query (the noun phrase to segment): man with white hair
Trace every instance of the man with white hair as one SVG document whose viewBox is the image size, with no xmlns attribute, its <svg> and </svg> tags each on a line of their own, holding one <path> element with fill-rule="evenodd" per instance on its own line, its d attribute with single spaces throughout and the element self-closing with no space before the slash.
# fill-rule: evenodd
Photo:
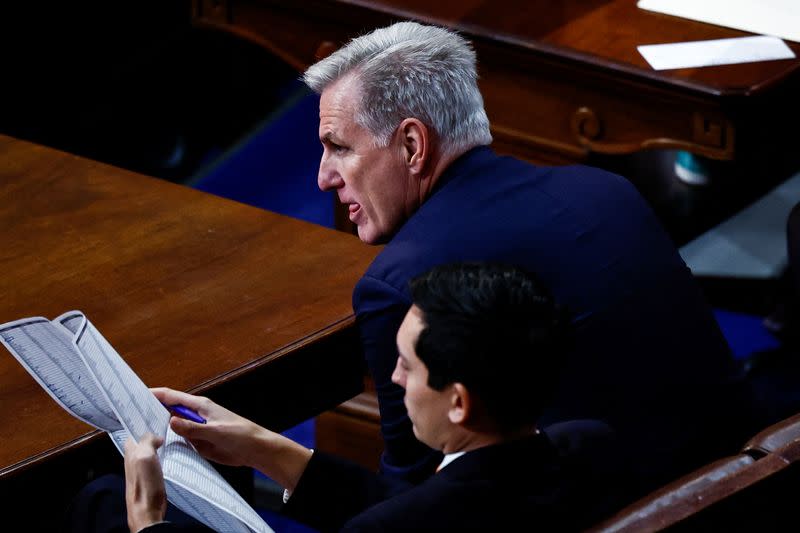
<svg viewBox="0 0 800 533">
<path fill-rule="evenodd" d="M 337 193 L 364 243 L 386 245 L 354 289 L 353 300 L 367 365 L 374 381 L 379 402 L 385 450 L 381 460 L 382 473 L 416 482 L 426 478 L 442 457 L 415 440 L 401 389 L 390 380 L 397 356 L 394 336 L 412 302 L 407 288 L 409 279 L 437 265 L 458 261 L 492 261 L 515 264 L 538 275 L 575 317 L 576 338 L 568 360 L 564 386 L 545 414 L 545 422 L 589 417 L 607 421 L 630 448 L 630 458 L 646 490 L 738 447 L 753 428 L 748 424 L 749 395 L 708 305 L 666 232 L 633 185 L 621 177 L 587 166 L 541 167 L 495 154 L 488 146 L 492 139 L 477 80 L 475 53 L 463 37 L 442 28 L 404 21 L 360 37 L 306 70 L 303 81 L 321 95 L 319 136 L 324 148 L 318 175 L 319 188 Z"/>
</svg>

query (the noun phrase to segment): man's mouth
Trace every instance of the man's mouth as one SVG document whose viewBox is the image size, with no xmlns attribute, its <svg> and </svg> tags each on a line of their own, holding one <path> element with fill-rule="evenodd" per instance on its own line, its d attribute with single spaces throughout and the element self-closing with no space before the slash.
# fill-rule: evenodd
<svg viewBox="0 0 800 533">
<path fill-rule="evenodd" d="M 348 203 L 349 218 L 351 222 L 356 223 L 356 219 L 361 211 L 361 205 L 357 203 Z"/>
</svg>

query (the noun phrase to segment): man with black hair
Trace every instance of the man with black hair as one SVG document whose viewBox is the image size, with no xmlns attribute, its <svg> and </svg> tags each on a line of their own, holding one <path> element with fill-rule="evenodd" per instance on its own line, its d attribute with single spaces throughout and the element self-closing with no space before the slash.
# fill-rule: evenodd
<svg viewBox="0 0 800 533">
<path fill-rule="evenodd" d="M 375 473 L 320 452 L 315 452 L 238 416 L 207 399 L 168 389 L 153 390 L 163 403 L 186 405 L 208 420 L 205 425 L 172 416 L 171 429 L 191 441 L 202 455 L 215 462 L 256 467 L 286 488 L 284 513 L 321 530 L 388 531 L 536 530 L 575 530 L 599 518 L 583 500 L 588 493 L 595 499 L 608 498 L 609 490 L 592 490 L 557 451 L 547 436 L 536 429 L 536 421 L 556 382 L 564 348 L 567 321 L 550 296 L 531 275 L 511 267 L 471 264 L 439 267 L 411 281 L 412 304 L 397 334 L 398 358 L 392 380 L 405 390 L 405 402 L 417 439 L 445 454 L 437 473 L 416 486 Z M 156 452 L 161 440 L 148 436 L 138 443 L 128 442 L 125 456 L 128 522 L 132 532 L 171 531 L 175 526 L 163 521 L 165 504 L 162 478 Z"/>
</svg>

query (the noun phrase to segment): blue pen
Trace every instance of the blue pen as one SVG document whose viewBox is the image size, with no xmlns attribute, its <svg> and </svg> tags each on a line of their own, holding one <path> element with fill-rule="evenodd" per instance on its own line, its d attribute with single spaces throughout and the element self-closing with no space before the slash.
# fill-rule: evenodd
<svg viewBox="0 0 800 533">
<path fill-rule="evenodd" d="M 207 422 L 206 420 L 194 411 L 189 408 L 182 405 L 165 405 L 166 408 L 171 412 L 181 417 L 197 423 L 204 424 Z"/>
</svg>

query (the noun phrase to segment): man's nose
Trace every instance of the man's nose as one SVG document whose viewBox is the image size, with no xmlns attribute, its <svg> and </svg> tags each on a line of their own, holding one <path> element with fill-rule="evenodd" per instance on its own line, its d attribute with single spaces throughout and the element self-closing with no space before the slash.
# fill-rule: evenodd
<svg viewBox="0 0 800 533">
<path fill-rule="evenodd" d="M 335 169 L 328 168 L 323 162 L 320 167 L 318 174 L 318 185 L 319 189 L 326 192 L 340 188 L 343 186 L 343 181 L 341 177 Z"/>
<path fill-rule="evenodd" d="M 399 360 L 397 361 L 391 376 L 391 381 L 397 385 L 401 386 L 401 387 L 405 388 L 404 380 L 403 371 L 399 364 Z"/>
</svg>

